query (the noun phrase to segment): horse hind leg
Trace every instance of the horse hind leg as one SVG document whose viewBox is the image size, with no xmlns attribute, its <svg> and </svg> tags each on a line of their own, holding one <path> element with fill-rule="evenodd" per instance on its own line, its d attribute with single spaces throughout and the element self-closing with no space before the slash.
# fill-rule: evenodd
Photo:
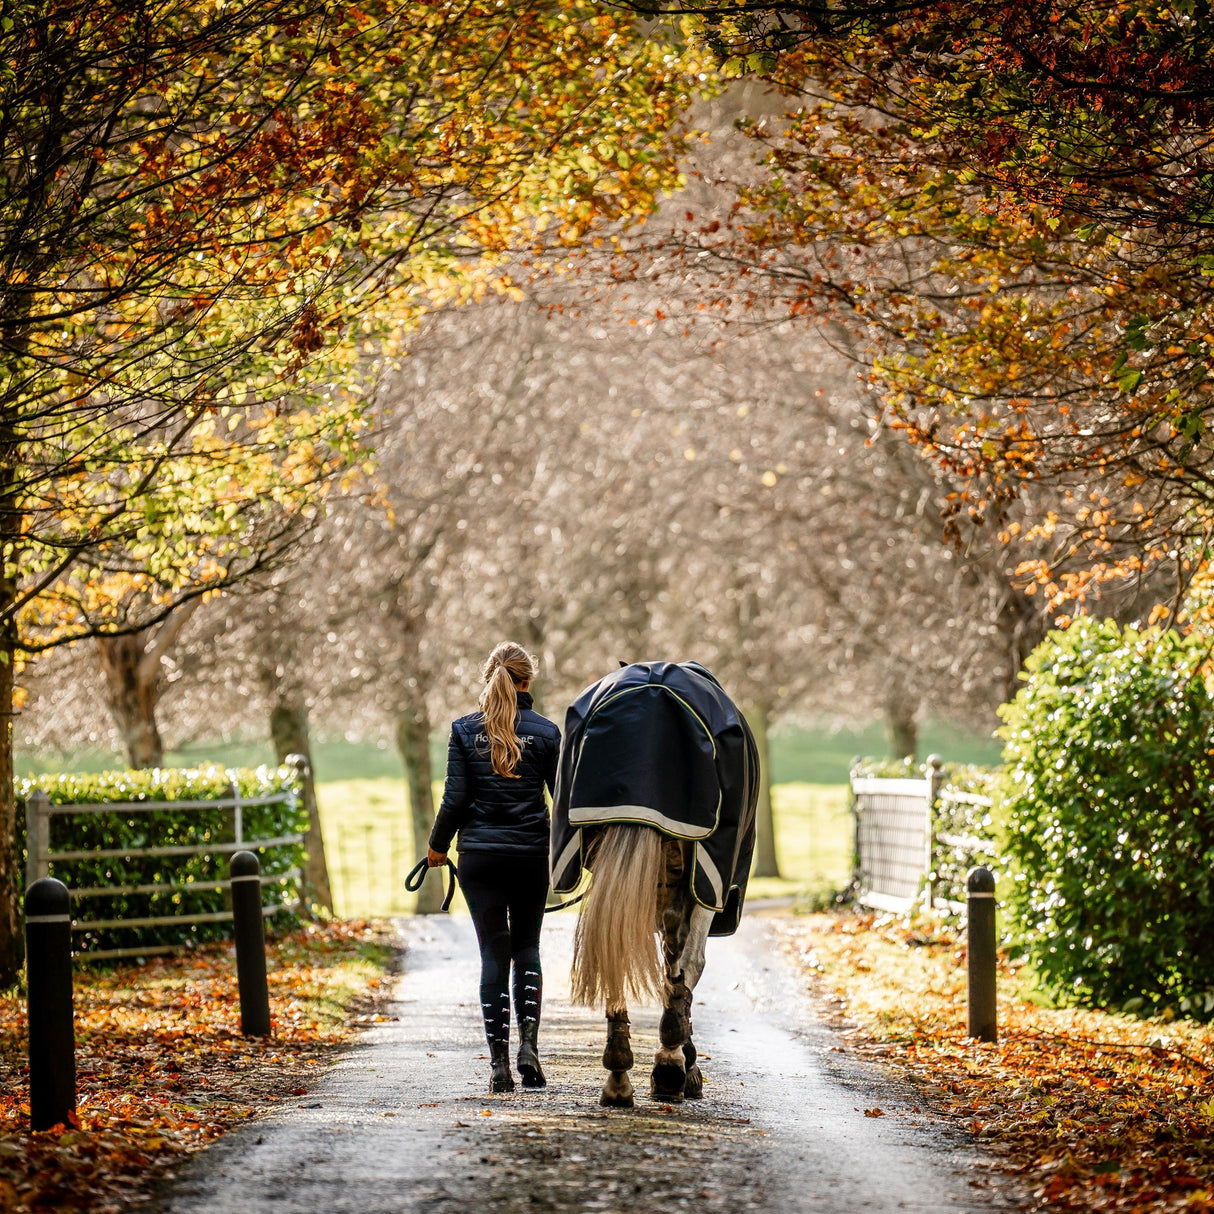
<svg viewBox="0 0 1214 1214">
<path fill-rule="evenodd" d="M 667 962 L 666 1004 L 659 1027 L 661 1047 L 656 1054 L 651 1080 L 652 1098 L 674 1103 L 686 1098 L 700 1099 L 703 1092 L 703 1079 L 692 1038 L 691 1010 L 693 990 L 703 971 L 705 950 L 713 912 L 692 904 L 678 921 L 676 907 L 665 925 L 664 939 Z"/>
<path fill-rule="evenodd" d="M 607 1017 L 608 1029 L 607 1040 L 603 1056 L 603 1064 L 609 1073 L 600 1098 L 600 1104 L 605 1107 L 630 1108 L 634 1106 L 634 1089 L 628 1074 L 634 1063 L 630 1040 L 630 1024 L 627 1010 L 622 1008 L 615 1011 L 608 1010 Z"/>
</svg>

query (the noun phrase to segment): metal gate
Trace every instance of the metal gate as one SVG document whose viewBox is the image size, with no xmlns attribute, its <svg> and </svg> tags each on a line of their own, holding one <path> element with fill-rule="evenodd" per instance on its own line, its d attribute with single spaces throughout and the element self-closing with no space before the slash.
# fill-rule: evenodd
<svg viewBox="0 0 1214 1214">
<path fill-rule="evenodd" d="M 851 783 L 855 836 L 857 902 L 875 909 L 902 914 L 917 905 L 960 912 L 963 908 L 965 873 L 973 864 L 997 865 L 988 828 L 992 797 L 955 787 L 946 778 L 941 757 L 933 754 L 924 766 L 922 778 L 889 778 L 852 775 Z"/>
<path fill-rule="evenodd" d="M 900 913 L 908 910 L 920 899 L 931 905 L 929 876 L 932 866 L 932 809 L 942 763 L 938 755 L 929 757 L 924 778 L 895 778 L 853 777 L 851 781 L 855 819 L 858 902 L 875 909 Z"/>
</svg>

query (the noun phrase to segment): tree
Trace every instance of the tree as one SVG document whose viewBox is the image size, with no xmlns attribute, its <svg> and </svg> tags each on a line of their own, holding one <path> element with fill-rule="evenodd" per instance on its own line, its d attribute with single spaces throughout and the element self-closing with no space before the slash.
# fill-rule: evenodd
<svg viewBox="0 0 1214 1214">
<path fill-rule="evenodd" d="M 817 4 L 672 0 L 643 10 L 684 17 L 690 33 L 711 47 L 727 75 L 756 71 L 798 94 L 810 75 L 832 83 L 848 101 L 915 123 L 915 161 L 949 165 L 962 162 L 997 192 L 1000 206 L 1038 205 L 1119 228 L 1169 229 L 1200 241 L 1210 225 L 1211 182 L 1199 171 L 1206 164 L 1214 115 L 1214 89 L 1207 69 L 1214 46 L 1214 24 L 1208 12 L 1182 4 L 1157 4 L 1134 0 L 1111 8 L 1073 0 L 1034 0 L 1017 4 L 970 0 L 944 6 L 931 0 Z"/>
<path fill-rule="evenodd" d="M 9 372 L 0 402 L 0 668 L 0 702 L 11 704 L 13 658 L 91 632 L 136 632 L 154 626 L 192 596 L 233 582 L 265 557 L 248 534 L 313 509 L 310 492 L 353 452 L 361 406 L 353 344 L 389 320 L 396 326 L 459 277 L 469 292 L 487 288 L 487 264 L 533 223 L 550 224 L 557 240 L 577 240 L 598 218 L 644 211 L 656 191 L 677 181 L 672 136 L 687 83 L 664 48 L 635 38 L 630 18 L 598 16 L 585 5 L 380 4 L 356 9 L 258 1 L 218 10 L 186 3 L 146 12 L 92 1 L 22 8 L 0 34 L 4 147 L 13 160 L 0 194 L 0 246 L 6 270 L 0 302 L 0 343 Z M 0 981 L 13 976 L 18 952 L 17 874 L 7 860 L 0 874 Z M 0 830 L 15 837 L 8 726 L 0 743 Z"/>
<path fill-rule="evenodd" d="M 376 474 L 379 498 L 371 506 L 351 499 L 337 505 L 327 526 L 332 604 L 329 618 L 340 647 L 374 636 L 375 659 L 365 678 L 348 689 L 353 694 L 372 697 L 389 721 L 404 771 L 415 850 L 424 851 L 434 819 L 430 742 L 439 706 L 451 701 L 444 689 L 463 634 L 458 569 L 492 517 L 511 517 L 514 496 L 536 439 L 527 422 L 541 413 L 535 399 L 539 382 L 550 383 L 557 372 L 552 364 L 537 364 L 532 330 L 538 318 L 532 310 L 486 307 L 466 319 L 461 308 L 433 318 L 410 343 L 410 355 L 398 372 L 384 383 L 377 404 L 380 429 Z M 416 908 L 424 914 L 438 910 L 442 893 L 437 882 L 422 885 Z M 497 324 L 483 326 L 486 311 Z M 473 652 L 487 648 L 480 636 Z"/>
<path fill-rule="evenodd" d="M 200 601 L 193 598 L 153 628 L 111 636 L 99 636 L 96 641 L 99 661 L 107 689 L 109 708 L 117 723 L 127 750 L 130 766 L 134 768 L 162 767 L 164 747 L 156 719 L 156 707 L 166 685 L 165 659 Z"/>
<path fill-rule="evenodd" d="M 1142 580 L 1152 565 L 1171 563 L 1175 579 L 1162 596 L 1174 609 L 1209 536 L 1208 490 L 1212 290 L 1209 275 L 1209 152 L 1214 122 L 1207 65 L 1214 24 L 1175 7 L 1131 3 L 1112 9 L 1049 1 L 1024 5 L 803 5 L 672 3 L 662 11 L 689 15 L 691 28 L 722 56 L 726 72 L 758 71 L 789 99 L 785 116 L 748 124 L 767 157 L 765 177 L 739 179 L 738 209 L 688 226 L 683 247 L 719 257 L 724 300 L 781 296 L 793 316 L 832 315 L 853 329 L 894 419 L 943 466 L 955 483 L 956 521 L 999 530 L 1010 504 L 1028 496 L 1047 503 L 1037 519 L 1052 550 L 1023 567 L 1057 608 L 1115 580 Z"/>
</svg>

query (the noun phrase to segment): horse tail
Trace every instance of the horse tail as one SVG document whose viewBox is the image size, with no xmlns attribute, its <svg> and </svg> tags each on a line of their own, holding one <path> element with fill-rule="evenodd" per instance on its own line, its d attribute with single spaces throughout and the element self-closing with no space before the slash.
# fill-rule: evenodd
<svg viewBox="0 0 1214 1214">
<path fill-rule="evenodd" d="M 592 842 L 587 861 L 594 877 L 579 917 L 574 939 L 571 985 L 572 1001 L 583 1006 L 623 1009 L 630 997 L 643 1001 L 660 999 L 663 987 L 662 970 L 656 941 L 659 887 L 663 872 L 662 836 L 654 829 L 643 825 L 622 824 L 603 827 Z"/>
</svg>

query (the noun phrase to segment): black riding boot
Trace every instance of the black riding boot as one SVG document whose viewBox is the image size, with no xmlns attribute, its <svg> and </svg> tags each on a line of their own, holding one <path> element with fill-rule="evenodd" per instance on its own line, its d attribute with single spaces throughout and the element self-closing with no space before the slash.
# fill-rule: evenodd
<svg viewBox="0 0 1214 1214">
<path fill-rule="evenodd" d="M 524 1088 L 542 1088 L 546 1086 L 546 1080 L 541 1068 L 538 1052 L 538 1020 L 529 1019 L 521 1022 L 519 1026 L 520 1042 L 517 1064 Z"/>
<path fill-rule="evenodd" d="M 507 1041 L 495 1041 L 490 1043 L 491 1067 L 491 1092 L 496 1093 L 514 1091 L 515 1087 L 509 1064 L 509 1046 Z"/>
</svg>

